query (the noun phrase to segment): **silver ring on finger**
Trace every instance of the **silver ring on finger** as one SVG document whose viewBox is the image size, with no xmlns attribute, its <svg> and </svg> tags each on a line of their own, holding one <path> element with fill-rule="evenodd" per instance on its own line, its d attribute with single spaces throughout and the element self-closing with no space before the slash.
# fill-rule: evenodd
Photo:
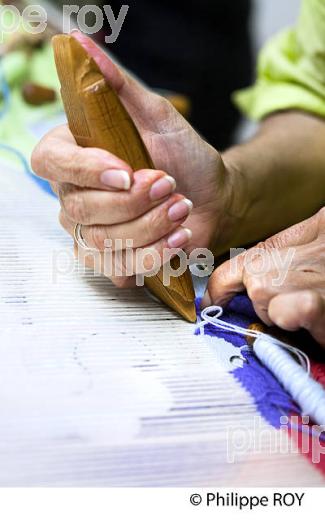
<svg viewBox="0 0 325 520">
<path fill-rule="evenodd" d="M 82 234 L 82 224 L 78 223 L 77 223 L 74 228 L 74 233 L 73 233 L 76 244 L 80 247 L 85 250 L 91 251 L 95 251 L 97 249 L 89 247 L 84 238 Z"/>
</svg>

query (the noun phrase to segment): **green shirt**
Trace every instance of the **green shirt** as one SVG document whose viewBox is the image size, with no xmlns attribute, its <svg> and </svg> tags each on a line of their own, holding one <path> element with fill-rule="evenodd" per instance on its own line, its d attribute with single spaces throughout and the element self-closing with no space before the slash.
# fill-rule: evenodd
<svg viewBox="0 0 325 520">
<path fill-rule="evenodd" d="M 253 87 L 234 94 L 234 101 L 248 117 L 258 120 L 275 111 L 290 109 L 299 109 L 325 117 L 325 0 L 303 0 L 301 12 L 296 27 L 284 31 L 270 40 L 260 54 L 258 62 L 258 75 L 256 83 Z"/>
</svg>

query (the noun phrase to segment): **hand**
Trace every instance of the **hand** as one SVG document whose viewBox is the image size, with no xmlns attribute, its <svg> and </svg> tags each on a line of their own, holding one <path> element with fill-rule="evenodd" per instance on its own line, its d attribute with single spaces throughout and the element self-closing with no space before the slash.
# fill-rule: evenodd
<svg viewBox="0 0 325 520">
<path fill-rule="evenodd" d="M 276 325 L 288 331 L 293 331 L 303 328 L 307 329 L 321 345 L 325 347 L 325 207 L 315 216 L 280 233 L 233 259 L 220 266 L 212 275 L 202 305 L 207 306 L 214 304 L 219 305 L 224 305 L 237 293 L 246 289 L 254 305 L 255 310 L 259 317 L 268 325 Z"/>
<path fill-rule="evenodd" d="M 83 224 L 82 233 L 88 245 L 102 251 L 105 238 L 133 239 L 135 247 L 145 247 L 149 244 L 161 253 L 163 247 L 183 247 L 188 253 L 197 247 L 212 247 L 226 242 L 226 233 L 230 231 L 226 221 L 231 197 L 231 179 L 218 152 L 204 141 L 172 106 L 168 101 L 145 88 L 119 68 L 88 38 L 80 33 L 72 33 L 93 57 L 106 77 L 114 87 L 124 105 L 134 121 L 147 147 L 157 169 L 133 172 L 130 166 L 104 150 L 78 147 L 68 127 L 57 128 L 44 137 L 35 150 L 32 157 L 32 167 L 39 176 L 49 180 L 60 198 L 62 210 L 60 220 L 65 229 L 72 234 L 76 222 Z M 125 279 L 113 280 L 120 285 L 125 285 Z M 190 229 L 191 233 L 183 229 L 182 224 Z M 176 185 L 178 193 L 174 193 Z"/>
</svg>

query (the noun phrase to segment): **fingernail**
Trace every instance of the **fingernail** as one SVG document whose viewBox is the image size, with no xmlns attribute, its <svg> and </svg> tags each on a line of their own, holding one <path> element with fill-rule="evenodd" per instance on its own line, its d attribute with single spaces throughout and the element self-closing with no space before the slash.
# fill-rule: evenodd
<svg viewBox="0 0 325 520">
<path fill-rule="evenodd" d="M 105 185 L 114 188 L 125 190 L 129 190 L 131 185 L 130 177 L 127 171 L 120 170 L 107 170 L 101 174 L 101 182 Z"/>
<path fill-rule="evenodd" d="M 176 181 L 170 176 L 165 176 L 154 183 L 151 188 L 150 193 L 150 197 L 152 201 L 160 200 L 161 199 L 165 197 L 174 191 L 176 187 Z"/>
<path fill-rule="evenodd" d="M 190 200 L 186 199 L 184 199 L 172 205 L 168 212 L 168 216 L 171 221 L 176 222 L 188 216 L 192 210 L 193 208 L 193 204 Z"/>
<path fill-rule="evenodd" d="M 180 247 L 188 242 L 192 237 L 192 233 L 191 229 L 183 228 L 178 230 L 168 238 L 168 246 L 172 248 L 175 248 Z"/>
<path fill-rule="evenodd" d="M 212 304 L 212 300 L 208 291 L 206 291 L 203 298 L 202 297 L 201 306 L 203 309 L 211 306 Z"/>
</svg>

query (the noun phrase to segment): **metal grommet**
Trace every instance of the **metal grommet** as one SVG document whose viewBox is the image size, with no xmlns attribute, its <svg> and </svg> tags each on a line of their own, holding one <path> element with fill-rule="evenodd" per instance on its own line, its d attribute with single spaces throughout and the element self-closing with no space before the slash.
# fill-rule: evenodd
<svg viewBox="0 0 325 520">
<path fill-rule="evenodd" d="M 249 364 L 248 360 L 242 356 L 238 355 L 235 355 L 230 357 L 230 363 L 234 365 L 234 366 L 238 368 L 242 368 L 245 364 Z"/>
</svg>

